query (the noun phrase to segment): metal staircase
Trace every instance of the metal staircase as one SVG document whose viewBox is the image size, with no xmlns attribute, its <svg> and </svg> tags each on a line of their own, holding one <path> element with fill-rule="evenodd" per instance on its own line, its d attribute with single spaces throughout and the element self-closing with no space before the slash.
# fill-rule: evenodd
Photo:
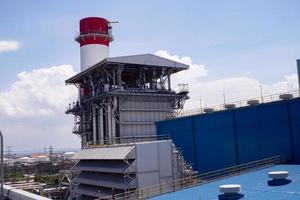
<svg viewBox="0 0 300 200">
<path fill-rule="evenodd" d="M 196 175 L 194 174 L 198 174 L 198 172 L 193 170 L 193 167 L 189 164 L 187 163 L 182 154 L 182 152 L 172 141 L 173 157 L 173 164 L 174 176 L 175 174 L 174 179 L 181 179 L 190 177 Z"/>
</svg>

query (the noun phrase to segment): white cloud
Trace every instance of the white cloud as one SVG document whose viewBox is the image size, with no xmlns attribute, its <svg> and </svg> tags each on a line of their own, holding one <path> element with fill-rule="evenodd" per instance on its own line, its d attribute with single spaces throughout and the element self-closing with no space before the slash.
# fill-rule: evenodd
<svg viewBox="0 0 300 200">
<path fill-rule="evenodd" d="M 6 40 L 1 41 L 0 39 L 0 53 L 2 52 L 9 51 L 18 50 L 20 47 L 20 43 L 17 41 L 10 40 L 4 41 Z"/>
<path fill-rule="evenodd" d="M 79 147 L 79 138 L 72 134 L 73 116 L 64 114 L 67 104 L 77 99 L 77 87 L 64 85 L 65 80 L 75 74 L 73 67 L 69 65 L 56 66 L 41 68 L 30 71 L 25 71 L 17 74 L 17 79 L 6 91 L 0 91 L 0 127 L 4 134 L 6 145 L 13 145 L 15 150 L 26 149 L 41 149 L 52 144 L 55 147 Z"/>
<path fill-rule="evenodd" d="M 174 74 L 172 77 L 172 86 L 176 87 L 178 84 L 183 83 L 189 83 L 189 85 L 197 84 L 200 80 L 201 77 L 203 77 L 207 76 L 208 72 L 205 66 L 201 64 L 196 64 L 192 61 L 191 57 L 185 56 L 181 57 L 177 55 L 172 55 L 166 51 L 164 50 L 159 50 L 155 52 L 155 55 L 163 57 L 167 59 L 173 60 L 177 62 L 180 62 L 186 64 L 190 66 L 189 70 L 186 70 L 179 73 Z"/>
<path fill-rule="evenodd" d="M 285 76 L 283 81 L 277 82 L 273 84 L 264 84 L 255 79 L 246 77 L 237 77 L 215 80 L 204 82 L 206 81 L 200 81 L 197 85 L 190 87 L 190 99 L 186 105 L 186 109 L 194 109 L 200 107 L 200 99 L 201 99 L 203 107 L 211 105 L 223 104 L 224 98 L 223 94 L 225 94 L 225 100 L 227 103 L 232 102 L 254 98 L 260 97 L 260 85 L 262 88 L 263 96 L 285 92 L 289 91 L 293 91 L 298 89 L 298 82 L 296 73 L 290 76 Z"/>
<path fill-rule="evenodd" d="M 196 109 L 200 107 L 200 98 L 201 100 L 202 106 L 208 105 L 206 106 L 220 104 L 224 103 L 224 98 L 223 94 L 225 94 L 226 102 L 230 102 L 242 100 L 261 96 L 260 95 L 260 84 L 262 88 L 263 95 L 268 95 L 283 92 L 290 91 L 298 89 L 298 79 L 296 74 L 284 76 L 282 81 L 271 84 L 265 84 L 255 79 L 244 76 L 215 80 L 208 81 L 204 81 L 200 78 L 207 76 L 208 72 L 207 68 L 203 65 L 199 64 L 195 64 L 190 57 L 182 57 L 175 55 L 170 55 L 167 51 L 159 50 L 155 54 L 172 60 L 184 63 L 190 65 L 190 69 L 187 71 L 183 71 L 176 74 L 172 76 L 172 81 L 176 83 L 187 83 L 189 86 L 190 94 L 190 99 L 186 103 L 185 110 Z M 172 84 L 174 89 L 175 84 Z"/>
<path fill-rule="evenodd" d="M 61 65 L 47 68 L 36 69 L 30 72 L 25 71 L 17 74 L 17 81 L 11 85 L 11 86 L 8 90 L 0 92 L 0 113 L 4 113 L 9 116 L 15 116 L 19 117 L 26 116 L 37 116 L 54 115 L 60 109 L 67 104 L 67 102 L 75 99 L 76 93 L 75 88 L 66 87 L 64 84 L 64 80 L 75 74 L 72 66 L 68 65 Z"/>
</svg>

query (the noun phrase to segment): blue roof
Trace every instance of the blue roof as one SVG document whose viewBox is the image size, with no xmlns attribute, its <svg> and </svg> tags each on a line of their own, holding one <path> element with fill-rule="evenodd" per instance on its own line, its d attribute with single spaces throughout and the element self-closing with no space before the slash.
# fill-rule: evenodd
<svg viewBox="0 0 300 200">
<path fill-rule="evenodd" d="M 300 200 L 300 165 L 277 165 L 267 168 L 224 179 L 205 184 L 182 190 L 175 192 L 162 195 L 151 198 L 151 200 L 181 200 L 185 199 L 194 200 L 218 200 L 219 190 L 219 186 L 225 184 L 240 184 L 242 187 L 242 193 L 245 197 L 240 200 L 296 200 Z M 267 181 L 271 179 L 268 178 L 268 172 L 273 171 L 280 171 L 284 170 L 289 172 L 289 179 L 293 181 L 286 185 L 272 187 L 267 185 Z"/>
</svg>

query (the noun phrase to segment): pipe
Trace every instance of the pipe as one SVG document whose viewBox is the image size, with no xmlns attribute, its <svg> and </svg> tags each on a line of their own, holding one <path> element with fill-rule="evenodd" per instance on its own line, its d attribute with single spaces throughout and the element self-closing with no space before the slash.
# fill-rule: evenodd
<svg viewBox="0 0 300 200">
<path fill-rule="evenodd" d="M 96 114 L 97 106 L 95 105 L 91 106 L 93 107 L 93 144 L 96 145 L 97 143 L 97 112 Z"/>
<path fill-rule="evenodd" d="M 115 117 L 115 113 L 117 109 L 118 104 L 117 103 L 117 99 L 115 96 L 113 100 L 112 115 L 112 137 L 115 138 L 116 136 L 116 124 Z"/>
<path fill-rule="evenodd" d="M 98 134 L 99 134 L 98 136 L 99 140 L 99 144 L 104 144 L 104 133 L 103 126 L 104 128 L 103 119 L 103 108 L 99 108 L 99 113 L 98 118 L 99 116 L 98 130 L 99 130 Z"/>
<path fill-rule="evenodd" d="M 114 138 L 112 138 L 112 117 L 111 113 L 112 109 L 111 110 L 111 105 L 108 105 L 107 110 L 107 121 L 108 127 L 107 125 L 108 129 L 107 128 L 108 132 L 108 138 L 109 144 L 111 144 L 110 142 L 113 141 Z"/>
<path fill-rule="evenodd" d="M 297 65 L 298 79 L 298 89 L 300 89 L 300 59 L 297 59 L 296 63 L 297 61 Z"/>
<path fill-rule="evenodd" d="M 3 156 L 3 147 L 4 149 L 3 144 L 3 136 L 1 130 L 0 131 L 1 147 L 1 168 L 0 166 L 1 174 L 0 176 L 1 180 L 1 189 L 0 200 L 3 200 L 3 197 L 4 193 L 2 192 L 4 192 L 3 188 L 4 184 L 4 164 L 3 159 L 4 161 Z"/>
</svg>

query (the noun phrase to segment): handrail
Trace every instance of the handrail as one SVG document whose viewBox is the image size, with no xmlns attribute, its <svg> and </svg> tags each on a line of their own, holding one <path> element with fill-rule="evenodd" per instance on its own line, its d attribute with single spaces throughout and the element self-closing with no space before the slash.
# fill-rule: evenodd
<svg viewBox="0 0 300 200">
<path fill-rule="evenodd" d="M 235 166 L 213 171 L 201 174 L 197 174 L 186 177 L 185 178 L 175 179 L 169 182 L 166 182 L 151 186 L 130 191 L 123 193 L 118 194 L 97 199 L 97 200 L 108 199 L 118 200 L 125 199 L 129 200 L 140 199 L 146 199 L 155 196 L 184 189 L 190 187 L 196 186 L 223 178 L 232 176 L 252 171 L 271 166 L 275 165 L 280 163 L 280 156 L 276 156 L 268 158 L 250 162 Z"/>
<path fill-rule="evenodd" d="M 157 141 L 162 140 L 168 140 L 170 139 L 170 135 L 140 135 L 136 136 L 132 136 L 114 137 L 105 137 L 101 138 L 95 142 L 94 141 L 88 142 L 85 148 L 95 148 L 108 146 L 115 145 L 126 145 L 135 144 L 141 142 Z"/>
<path fill-rule="evenodd" d="M 209 106 L 202 108 L 188 110 L 184 110 L 181 112 L 168 118 L 166 116 L 166 119 L 179 118 L 184 117 L 201 114 L 207 113 L 207 109 L 211 112 L 219 111 L 228 109 L 244 107 L 251 106 L 250 102 L 248 101 L 252 101 L 254 100 L 259 104 L 268 103 L 277 101 L 282 100 L 281 95 L 289 94 L 293 96 L 290 98 L 293 98 L 300 97 L 300 91 L 298 90 L 294 90 L 292 91 L 284 92 L 268 95 L 252 98 L 231 102 L 226 102 L 226 103 Z M 234 107 L 227 107 L 227 105 L 234 105 Z"/>
</svg>

